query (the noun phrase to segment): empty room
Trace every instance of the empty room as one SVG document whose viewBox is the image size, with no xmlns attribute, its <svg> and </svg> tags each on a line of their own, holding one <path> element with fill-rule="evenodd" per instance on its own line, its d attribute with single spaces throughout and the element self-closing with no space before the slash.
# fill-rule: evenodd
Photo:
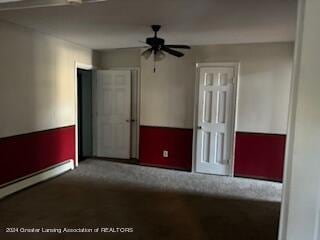
<svg viewBox="0 0 320 240">
<path fill-rule="evenodd" d="M 5 0 L 0 3 L 0 239 L 227 239 L 287 240 L 304 239 L 317 240 L 320 236 L 320 184 L 317 140 L 319 136 L 318 124 L 320 116 L 317 56 L 320 33 L 318 28 L 320 5 L 316 0 L 243 0 L 162 0 Z"/>
</svg>

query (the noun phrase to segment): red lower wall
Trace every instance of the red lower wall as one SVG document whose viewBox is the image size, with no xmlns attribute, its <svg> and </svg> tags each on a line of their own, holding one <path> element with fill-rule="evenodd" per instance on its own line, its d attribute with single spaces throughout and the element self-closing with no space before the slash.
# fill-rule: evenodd
<svg viewBox="0 0 320 240">
<path fill-rule="evenodd" d="M 285 151 L 286 137 L 285 135 L 271 134 L 249 133 L 241 132 L 237 132 L 236 135 L 235 162 L 235 176 L 246 177 L 276 181 L 282 182 L 283 178 L 283 174 Z"/>
<path fill-rule="evenodd" d="M 66 127 L 50 130 L 10 137 L 0 139 L 0 157 L 1 155 L 0 164 L 0 185 L 44 169 L 56 164 L 60 163 L 66 160 L 75 158 L 75 126 Z"/>
<path fill-rule="evenodd" d="M 285 135 L 236 132 L 235 162 L 235 176 L 269 180 L 282 182 L 284 162 L 286 137 Z M 186 129 L 159 127 L 141 126 L 140 131 L 140 164 L 145 165 L 162 167 L 167 168 L 180 169 L 190 171 L 192 164 L 192 145 L 193 133 L 192 129 Z M 169 151 L 169 158 L 163 158 L 163 152 L 165 150 Z"/>
<path fill-rule="evenodd" d="M 66 127 L 10 137 L 0 139 L 0 185 L 16 179 L 33 173 L 62 162 L 66 160 L 75 158 L 75 126 Z M 235 176 L 256 178 L 277 181 L 282 181 L 285 149 L 286 136 L 282 135 L 249 133 L 237 132 L 236 137 L 235 164 Z M 193 133 L 192 129 L 187 129 L 141 126 L 140 131 L 140 164 L 146 165 L 163 167 L 190 171 L 192 164 L 192 143 Z M 169 158 L 163 158 L 163 150 L 169 151 Z"/>
<path fill-rule="evenodd" d="M 191 129 L 170 128 L 166 127 L 158 127 L 140 126 L 140 164 L 145 165 L 156 166 L 191 171 L 192 161 L 192 146 L 193 130 Z M 163 151 L 166 150 L 169 152 L 168 158 L 163 158 Z"/>
</svg>

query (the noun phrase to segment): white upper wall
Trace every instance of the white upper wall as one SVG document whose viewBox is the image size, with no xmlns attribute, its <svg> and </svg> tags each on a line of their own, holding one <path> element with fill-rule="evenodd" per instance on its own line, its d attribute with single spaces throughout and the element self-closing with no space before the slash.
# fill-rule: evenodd
<svg viewBox="0 0 320 240">
<path fill-rule="evenodd" d="M 102 51 L 95 51 L 97 59 L 96 58 L 97 63 L 97 67 L 105 68 L 132 67 L 140 67 L 140 49 L 138 48 L 125 48 L 123 49 L 114 49 Z"/>
<path fill-rule="evenodd" d="M 193 56 L 188 54 L 184 57 L 179 59 L 168 54 L 165 59 L 156 64 L 156 71 L 154 74 L 154 64 L 151 56 L 149 60 L 147 60 L 143 57 L 141 57 L 141 94 L 140 121 L 141 125 L 186 128 L 193 128 L 193 122 L 194 91 L 195 79 L 195 64 Z"/>
<path fill-rule="evenodd" d="M 222 45 L 202 47 L 194 47 L 193 50 L 197 62 L 240 62 L 240 77 L 238 85 L 239 90 L 237 116 L 237 131 L 286 134 L 290 88 L 294 47 L 293 43 L 267 43 L 265 44 Z"/>
<path fill-rule="evenodd" d="M 286 134 L 289 99 L 294 43 L 264 43 L 258 44 L 218 45 L 198 46 L 192 47 L 192 51 L 187 51 L 185 57 L 179 59 L 169 55 L 163 60 L 156 64 L 156 73 L 153 72 L 153 59 L 145 60 L 142 56 L 141 61 L 141 125 L 189 128 L 193 128 L 193 112 L 195 87 L 196 63 L 213 62 L 240 62 L 240 70 L 237 124 L 237 131 L 269 133 Z M 137 66 L 137 58 L 140 54 L 138 50 L 128 49 L 106 51 L 100 52 L 100 64 L 101 68 Z"/>
<path fill-rule="evenodd" d="M 142 90 L 141 103 L 141 124 L 146 125 L 151 125 L 175 127 L 192 128 L 193 124 L 193 109 L 195 78 L 195 63 L 214 62 L 240 62 L 240 77 L 238 85 L 239 89 L 236 130 L 248 132 L 275 133 L 284 134 L 286 133 L 292 65 L 293 51 L 293 43 L 269 43 L 263 44 L 223 45 L 201 46 L 195 47 L 183 58 L 179 59 L 169 56 L 165 60 L 158 63 L 156 75 L 153 72 L 153 64 L 151 60 L 146 61 L 143 57 L 141 63 L 142 82 L 141 86 Z"/>
<path fill-rule="evenodd" d="M 74 73 L 75 61 L 87 64 L 92 64 L 92 51 L 58 39 L 43 34 L 37 33 L 26 28 L 16 25 L 4 22 L 0 22 L 0 110 L 1 114 L 0 123 L 0 137 L 3 137 L 36 131 L 71 125 L 75 125 L 75 106 Z"/>
</svg>

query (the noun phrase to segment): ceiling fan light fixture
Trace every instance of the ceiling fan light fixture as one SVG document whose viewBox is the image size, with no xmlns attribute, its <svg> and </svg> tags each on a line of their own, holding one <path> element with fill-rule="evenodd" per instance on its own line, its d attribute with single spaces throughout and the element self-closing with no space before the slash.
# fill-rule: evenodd
<svg viewBox="0 0 320 240">
<path fill-rule="evenodd" d="M 142 55 L 147 61 L 149 59 L 152 54 L 152 49 L 149 49 L 145 50 L 142 54 Z"/>
<path fill-rule="evenodd" d="M 157 62 L 158 62 L 164 59 L 166 56 L 162 51 L 157 51 L 154 56 L 154 60 Z"/>
</svg>

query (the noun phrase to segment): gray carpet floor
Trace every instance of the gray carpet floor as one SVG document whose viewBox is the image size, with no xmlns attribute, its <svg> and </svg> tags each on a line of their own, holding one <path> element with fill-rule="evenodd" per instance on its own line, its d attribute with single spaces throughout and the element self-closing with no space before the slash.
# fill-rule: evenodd
<svg viewBox="0 0 320 240">
<path fill-rule="evenodd" d="M 282 184 L 255 180 L 206 175 L 147 167 L 100 160 L 86 160 L 75 170 L 12 195 L 0 201 L 0 240 L 21 239 L 144 239 L 150 240 L 155 239 L 207 239 L 222 240 L 237 239 L 254 240 L 270 240 L 277 239 L 277 234 L 280 210 L 281 190 Z M 6 227 L 29 228 L 115 228 L 133 228 L 133 232 L 127 233 L 116 232 L 98 233 L 5 233 Z"/>
</svg>

